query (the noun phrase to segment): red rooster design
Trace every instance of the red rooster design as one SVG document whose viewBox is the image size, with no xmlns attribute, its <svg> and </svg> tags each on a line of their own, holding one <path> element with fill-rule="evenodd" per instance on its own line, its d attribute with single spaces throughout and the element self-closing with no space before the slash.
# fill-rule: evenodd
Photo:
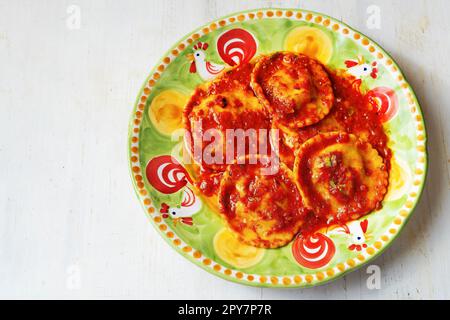
<svg viewBox="0 0 450 320">
<path fill-rule="evenodd" d="M 257 43 L 255 37 L 249 32 L 243 29 L 235 28 L 224 32 L 218 37 L 216 46 L 220 57 L 227 64 L 217 64 L 210 61 L 207 57 L 206 52 L 209 47 L 208 43 L 197 42 L 193 48 L 194 50 L 192 54 L 186 55 L 191 62 L 190 71 L 192 73 L 197 73 L 205 81 L 215 78 L 226 66 L 226 65 L 233 66 L 248 62 L 253 58 L 257 50 Z"/>
<path fill-rule="evenodd" d="M 376 80 L 378 73 L 377 62 L 375 61 L 371 63 L 367 63 L 363 56 L 358 56 L 357 60 L 345 60 L 345 64 L 347 68 L 346 73 L 356 78 L 353 85 L 359 88 L 361 84 L 363 78 L 369 76 Z"/>
<path fill-rule="evenodd" d="M 193 222 L 192 216 L 196 213 L 200 211 L 202 205 L 200 199 L 197 197 L 189 186 L 192 184 L 192 180 L 184 167 L 174 158 L 168 155 L 161 155 L 150 160 L 146 168 L 146 177 L 150 184 L 158 191 L 165 194 L 174 194 L 183 188 L 183 197 L 181 202 L 179 205 L 171 207 L 167 203 L 162 203 L 160 211 L 163 218 L 172 217 L 175 226 L 179 222 L 192 226 Z"/>
</svg>

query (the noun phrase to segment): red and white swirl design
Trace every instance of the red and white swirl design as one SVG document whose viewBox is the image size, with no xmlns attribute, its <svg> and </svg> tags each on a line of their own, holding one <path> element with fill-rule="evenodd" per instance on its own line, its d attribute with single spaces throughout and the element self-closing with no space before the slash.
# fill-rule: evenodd
<svg viewBox="0 0 450 320">
<path fill-rule="evenodd" d="M 149 182 L 155 189 L 165 194 L 175 193 L 185 186 L 188 182 L 192 183 L 192 182 L 185 168 L 174 158 L 168 155 L 164 155 L 153 158 L 147 165 L 146 170 L 146 175 Z"/>
<path fill-rule="evenodd" d="M 229 30 L 220 35 L 217 41 L 217 50 L 219 54 L 223 61 L 227 63 L 228 65 L 233 66 L 248 62 L 252 59 L 255 54 L 257 50 L 257 44 L 255 39 L 253 35 L 247 31 L 243 29 L 238 28 Z"/>
<path fill-rule="evenodd" d="M 189 207 L 193 206 L 196 200 L 196 197 L 193 191 L 188 187 L 187 186 L 184 190 L 183 197 L 181 205 L 183 207 Z"/>
<path fill-rule="evenodd" d="M 295 259 L 299 264 L 307 268 L 311 269 L 315 269 L 320 268 L 326 265 L 330 262 L 334 255 L 336 250 L 333 242 L 330 238 L 323 234 L 319 233 L 309 235 L 305 236 L 298 236 L 294 242 L 292 248 L 292 252 Z"/>
<path fill-rule="evenodd" d="M 380 118 L 381 122 L 386 122 L 393 118 L 397 114 L 398 110 L 398 100 L 395 91 L 387 87 L 378 87 L 371 90 L 367 93 L 365 97 L 366 101 L 379 110 L 377 112 Z"/>
</svg>

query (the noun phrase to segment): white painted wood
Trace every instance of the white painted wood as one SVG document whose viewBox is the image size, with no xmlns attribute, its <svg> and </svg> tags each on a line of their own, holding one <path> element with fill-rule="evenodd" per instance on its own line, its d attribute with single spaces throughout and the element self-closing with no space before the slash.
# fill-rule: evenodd
<svg viewBox="0 0 450 320">
<path fill-rule="evenodd" d="M 447 17 L 450 5 L 446 0 L 382 1 L 270 1 L 212 0 L 118 1 L 114 0 L 40 1 L 12 1 L 0 0 L 0 298 L 191 298 L 284 299 L 450 298 L 450 231 L 450 172 L 450 124 L 450 69 L 448 63 L 450 21 Z M 380 43 L 397 60 L 415 89 L 423 107 L 429 135 L 430 168 L 427 187 L 419 207 L 404 231 L 390 249 L 374 262 L 382 268 L 382 286 L 380 290 L 367 290 L 365 268 L 331 284 L 304 290 L 258 289 L 230 283 L 215 277 L 195 266 L 170 249 L 149 224 L 134 194 L 128 172 L 126 149 L 128 119 L 137 93 L 152 66 L 173 43 L 194 28 L 218 17 L 240 10 L 267 6 L 305 8 L 325 13 L 343 20 Z M 381 8 L 381 30 L 368 29 L 366 8 L 373 3 Z M 67 9 L 73 3 L 81 9 L 81 28 L 73 31 L 66 27 Z"/>
</svg>

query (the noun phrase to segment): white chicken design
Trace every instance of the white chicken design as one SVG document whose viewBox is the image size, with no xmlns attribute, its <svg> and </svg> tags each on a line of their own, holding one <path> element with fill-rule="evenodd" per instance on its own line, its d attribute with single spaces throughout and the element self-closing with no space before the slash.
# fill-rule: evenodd
<svg viewBox="0 0 450 320">
<path fill-rule="evenodd" d="M 363 78 L 370 76 L 371 78 L 376 79 L 378 75 L 377 62 L 375 61 L 371 63 L 367 63 L 363 56 L 358 56 L 357 60 L 345 60 L 345 64 L 347 68 L 346 73 L 352 76 L 357 79 L 352 84 L 359 87 L 361 84 Z"/>
<path fill-rule="evenodd" d="M 175 226 L 179 222 L 192 226 L 193 222 L 192 216 L 201 210 L 202 204 L 199 198 L 194 193 L 190 187 L 192 180 L 184 167 L 174 158 L 168 155 L 161 155 L 150 160 L 146 168 L 146 177 L 150 184 L 158 191 L 165 194 L 173 194 L 183 189 L 183 197 L 180 204 L 172 207 L 165 203 L 161 204 L 160 212 L 163 218 L 172 217 Z"/>
<path fill-rule="evenodd" d="M 193 46 L 194 52 L 186 56 L 191 62 L 189 71 L 192 73 L 196 73 L 205 81 L 213 79 L 227 66 L 233 66 L 248 62 L 253 58 L 257 50 L 257 43 L 255 37 L 249 32 L 243 29 L 235 28 L 224 32 L 218 37 L 216 47 L 220 57 L 227 64 L 219 64 L 211 62 L 207 57 L 206 51 L 209 47 L 209 43 L 199 42 Z"/>
</svg>

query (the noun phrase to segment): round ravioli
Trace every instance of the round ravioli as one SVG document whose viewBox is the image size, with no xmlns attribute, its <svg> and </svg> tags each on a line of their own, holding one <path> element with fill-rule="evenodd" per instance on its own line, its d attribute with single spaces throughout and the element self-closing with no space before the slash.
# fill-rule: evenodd
<svg viewBox="0 0 450 320">
<path fill-rule="evenodd" d="M 252 246 L 264 248 L 276 248 L 285 245 L 290 242 L 300 229 L 307 215 L 308 210 L 304 207 L 301 195 L 297 187 L 292 172 L 281 162 L 276 170 L 270 170 L 270 165 L 259 160 L 257 164 L 230 164 L 225 172 L 219 188 L 219 208 L 228 225 L 238 236 L 240 240 Z"/>
<path fill-rule="evenodd" d="M 201 85 L 196 89 L 185 107 L 184 116 L 185 127 L 191 134 L 187 145 L 195 161 L 205 168 L 222 171 L 226 169 L 226 163 L 232 162 L 238 155 L 242 156 L 246 154 L 256 154 L 259 143 L 260 130 L 270 128 L 270 119 L 254 94 L 250 86 L 250 77 L 254 64 L 248 63 L 231 69 L 223 73 L 217 78 L 211 82 Z M 265 139 L 269 138 L 266 133 Z"/>
<path fill-rule="evenodd" d="M 257 62 L 252 74 L 251 85 L 256 95 L 261 102 L 272 116 L 275 124 L 280 128 L 286 130 L 295 130 L 316 123 L 325 117 L 330 111 L 332 107 L 334 99 L 333 88 L 325 68 L 317 61 L 305 55 L 286 52 L 278 52 L 268 56 L 264 56 Z"/>
<path fill-rule="evenodd" d="M 327 224 L 334 223 L 341 223 L 358 218 L 380 207 L 387 190 L 388 180 L 388 172 L 382 159 L 371 145 L 358 139 L 355 135 L 337 132 L 319 134 L 308 140 L 302 145 L 296 157 L 295 169 L 295 175 L 298 181 L 299 187 L 306 204 L 311 207 L 319 220 Z"/>
</svg>

